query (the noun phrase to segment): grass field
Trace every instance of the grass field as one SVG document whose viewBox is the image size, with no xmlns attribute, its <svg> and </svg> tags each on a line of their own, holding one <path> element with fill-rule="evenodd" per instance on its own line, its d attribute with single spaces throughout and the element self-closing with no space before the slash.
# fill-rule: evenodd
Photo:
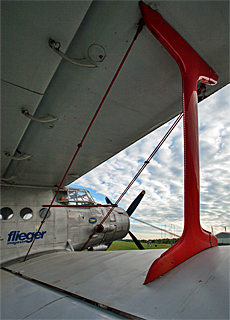
<svg viewBox="0 0 230 320">
<path fill-rule="evenodd" d="M 108 251 L 125 250 L 138 250 L 138 249 L 134 242 L 118 241 L 114 241 L 108 250 Z M 150 247 L 147 246 L 147 243 L 141 242 L 142 246 L 143 244 L 144 249 L 166 249 L 172 246 L 169 244 L 157 244 L 157 247 L 155 247 L 155 244 L 151 244 L 153 245 Z"/>
</svg>

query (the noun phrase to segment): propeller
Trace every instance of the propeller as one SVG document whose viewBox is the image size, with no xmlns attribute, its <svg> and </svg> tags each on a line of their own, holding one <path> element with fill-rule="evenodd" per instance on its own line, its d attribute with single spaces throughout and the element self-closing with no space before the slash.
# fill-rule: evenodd
<svg viewBox="0 0 230 320">
<path fill-rule="evenodd" d="M 144 189 L 134 200 L 126 211 L 129 216 L 130 217 L 137 207 L 145 194 L 145 193 Z"/>
<path fill-rule="evenodd" d="M 136 209 L 145 194 L 145 193 L 144 189 L 134 200 L 131 204 L 126 211 L 129 217 L 131 216 Z M 144 250 L 144 248 L 140 242 L 134 235 L 130 230 L 129 232 L 128 232 L 130 236 L 138 248 L 138 249 L 143 250 Z M 107 196 L 105 199 L 107 204 L 113 204 L 109 198 Z M 108 249 L 111 246 L 112 242 L 108 245 Z"/>
<path fill-rule="evenodd" d="M 113 204 L 107 196 L 105 199 L 107 204 Z"/>
<path fill-rule="evenodd" d="M 134 242 L 138 248 L 138 249 L 143 250 L 144 250 L 144 248 L 140 242 L 134 235 L 130 230 L 129 233 L 129 234 Z"/>
</svg>

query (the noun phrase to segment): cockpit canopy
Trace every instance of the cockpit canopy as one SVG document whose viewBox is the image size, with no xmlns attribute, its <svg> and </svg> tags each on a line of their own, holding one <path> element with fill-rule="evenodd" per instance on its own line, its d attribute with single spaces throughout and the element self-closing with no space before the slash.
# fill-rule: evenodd
<svg viewBox="0 0 230 320">
<path fill-rule="evenodd" d="M 56 201 L 61 204 L 66 205 L 93 205 L 96 203 L 95 202 L 90 193 L 88 190 L 75 188 L 69 188 L 67 187 L 63 190 L 59 191 L 57 197 Z"/>
</svg>

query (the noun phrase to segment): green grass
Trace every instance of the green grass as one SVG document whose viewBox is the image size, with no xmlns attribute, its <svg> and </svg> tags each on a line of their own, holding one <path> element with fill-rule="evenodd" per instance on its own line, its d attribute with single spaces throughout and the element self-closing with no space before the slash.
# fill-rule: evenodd
<svg viewBox="0 0 230 320">
<path fill-rule="evenodd" d="M 138 249 L 134 242 L 118 241 L 114 241 L 108 250 L 108 251 L 125 250 L 138 250 Z M 157 247 L 155 247 L 155 244 L 151 244 L 153 245 L 150 247 L 147 246 L 147 243 L 141 242 L 142 246 L 143 244 L 144 249 L 166 249 L 171 247 L 171 245 L 169 244 L 157 244 Z"/>
</svg>

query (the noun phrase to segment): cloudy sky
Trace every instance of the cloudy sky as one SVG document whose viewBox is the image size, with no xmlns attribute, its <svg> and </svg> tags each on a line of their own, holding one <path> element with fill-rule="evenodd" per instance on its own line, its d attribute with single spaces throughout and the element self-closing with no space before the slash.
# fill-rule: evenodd
<svg viewBox="0 0 230 320">
<path fill-rule="evenodd" d="M 230 118 L 229 114 L 230 106 L 230 85 L 228 85 L 199 104 L 200 152 L 201 219 L 202 227 L 210 231 L 212 226 L 215 234 L 225 230 L 224 226 L 230 232 L 229 198 L 230 164 Z M 147 193 L 132 216 L 178 234 L 182 234 L 183 220 L 183 126 L 182 119 L 158 152 L 122 200 L 119 205 L 126 209 L 137 195 L 144 189 Z M 89 189 L 97 203 L 105 203 L 105 195 L 115 202 L 167 131 L 173 122 L 173 120 L 148 135 L 76 181 L 71 186 Z M 131 231 L 140 239 L 150 239 L 170 236 L 162 232 L 135 221 L 131 219 Z"/>
</svg>

